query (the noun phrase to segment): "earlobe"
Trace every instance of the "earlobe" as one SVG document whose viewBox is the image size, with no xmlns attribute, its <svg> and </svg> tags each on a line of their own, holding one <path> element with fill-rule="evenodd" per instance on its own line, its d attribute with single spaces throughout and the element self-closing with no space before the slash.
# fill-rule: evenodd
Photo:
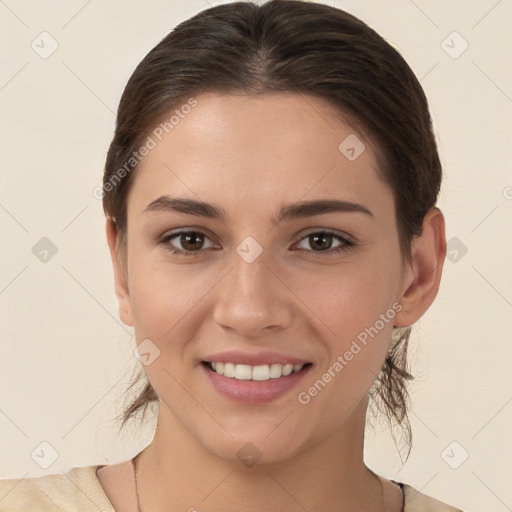
<svg viewBox="0 0 512 512">
<path fill-rule="evenodd" d="M 106 223 L 106 234 L 112 262 L 114 275 L 115 286 L 115 290 L 118 301 L 120 318 L 127 326 L 133 326 L 133 318 L 127 277 L 126 264 L 122 260 L 123 257 L 119 250 L 118 237 L 117 229 L 113 220 L 110 216 L 107 216 Z"/>
<path fill-rule="evenodd" d="M 446 251 L 445 226 L 443 213 L 436 207 L 432 207 L 427 213 L 425 217 L 421 236 L 414 238 L 412 244 L 411 261 L 408 265 L 399 302 L 402 306 L 402 310 L 396 315 L 394 323 L 396 327 L 407 327 L 416 322 L 426 311 L 430 307 L 438 292 Z"/>
</svg>

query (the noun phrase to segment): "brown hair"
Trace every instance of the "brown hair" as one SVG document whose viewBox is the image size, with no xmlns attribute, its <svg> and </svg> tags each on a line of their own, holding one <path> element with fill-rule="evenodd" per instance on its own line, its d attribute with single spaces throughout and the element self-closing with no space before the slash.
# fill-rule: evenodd
<svg viewBox="0 0 512 512">
<path fill-rule="evenodd" d="M 133 156 L 158 122 L 193 95 L 206 92 L 258 95 L 283 92 L 311 95 L 327 100 L 356 128 L 374 143 L 379 165 L 378 171 L 394 191 L 397 225 L 403 258 L 409 260 L 412 238 L 421 234 L 424 216 L 436 202 L 441 183 L 442 173 L 426 97 L 418 80 L 399 52 L 362 21 L 339 8 L 298 0 L 271 0 L 261 6 L 248 2 L 235 2 L 206 9 L 180 24 L 146 55 L 128 81 L 118 108 L 115 133 L 108 152 L 103 181 L 103 205 L 105 213 L 113 219 L 118 233 L 120 250 L 124 253 L 126 228 L 126 200 L 137 166 Z M 392 344 L 384 364 L 369 393 L 372 406 L 384 412 L 391 426 L 395 423 L 402 427 L 410 453 L 412 437 L 407 413 L 409 398 L 406 381 L 414 378 L 407 370 L 407 349 L 411 328 L 394 328 Z M 123 413 L 121 429 L 140 409 L 145 415 L 147 407 L 159 398 L 146 378 L 144 389 Z M 128 390 L 146 376 L 140 367 L 139 374 Z"/>
</svg>

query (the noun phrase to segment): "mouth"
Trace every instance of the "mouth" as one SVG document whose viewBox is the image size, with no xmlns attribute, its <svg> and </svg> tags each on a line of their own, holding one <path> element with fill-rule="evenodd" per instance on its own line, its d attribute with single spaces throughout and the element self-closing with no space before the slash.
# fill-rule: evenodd
<svg viewBox="0 0 512 512">
<path fill-rule="evenodd" d="M 208 361 L 202 361 L 202 364 L 214 372 L 225 377 L 239 380 L 268 381 L 272 379 L 276 379 L 298 373 L 306 367 L 312 366 L 312 363 L 299 364 L 295 365 L 289 364 L 267 364 L 252 366 L 253 365 Z"/>
<path fill-rule="evenodd" d="M 309 362 L 304 364 L 260 364 L 255 366 L 221 361 L 202 361 L 200 366 L 213 390 L 223 397 L 235 402 L 249 404 L 261 404 L 271 402 L 287 395 L 302 381 L 309 372 L 313 364 Z"/>
</svg>

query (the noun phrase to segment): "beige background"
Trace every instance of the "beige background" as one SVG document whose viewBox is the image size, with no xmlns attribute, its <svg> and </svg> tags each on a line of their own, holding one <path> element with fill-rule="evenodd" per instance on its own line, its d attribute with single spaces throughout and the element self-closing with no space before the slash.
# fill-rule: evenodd
<svg viewBox="0 0 512 512">
<path fill-rule="evenodd" d="M 0 109 L 2 150 L 0 164 L 0 318 L 3 336 L 0 363 L 0 477 L 38 476 L 92 464 L 111 463 L 129 458 L 150 441 L 154 424 L 118 435 L 114 418 L 123 408 L 125 391 L 136 364 L 131 331 L 119 321 L 100 202 L 91 193 L 100 184 L 106 151 L 113 133 L 114 115 L 123 87 L 138 61 L 178 23 L 209 6 L 204 1 L 158 0 L 132 2 L 85 0 L 35 2 L 7 0 L 0 2 Z M 431 105 L 446 174 L 439 205 L 445 213 L 452 261 L 446 261 L 440 293 L 433 307 L 417 325 L 411 348 L 412 371 L 418 378 L 411 388 L 414 447 L 404 468 L 385 428 L 367 440 L 366 459 L 371 468 L 390 478 L 398 479 L 468 511 L 512 509 L 512 444 L 510 440 L 512 421 L 512 257 L 512 123 L 512 75 L 510 70 L 512 4 L 511 0 L 452 1 L 401 0 L 384 2 L 347 0 L 326 2 L 359 16 L 400 50 L 423 84 Z M 45 264 L 34 255 L 31 248 L 45 236 L 59 249 Z M 46 60 L 31 48 L 32 41 L 41 46 L 49 50 L 52 37 L 59 46 Z M 456 470 L 447 464 L 459 464 L 466 450 L 470 457 Z M 55 449 L 59 456 L 49 466 Z M 52 36 L 38 36 L 45 30 Z"/>
</svg>

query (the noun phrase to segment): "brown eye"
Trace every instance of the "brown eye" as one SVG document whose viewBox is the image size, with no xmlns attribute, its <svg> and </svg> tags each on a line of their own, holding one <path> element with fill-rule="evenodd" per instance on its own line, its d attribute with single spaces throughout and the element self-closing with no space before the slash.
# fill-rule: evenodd
<svg viewBox="0 0 512 512">
<path fill-rule="evenodd" d="M 329 231 L 317 231 L 309 234 L 301 240 L 299 244 L 306 242 L 307 247 L 302 246 L 301 249 L 305 249 L 311 252 L 315 252 L 319 253 L 324 252 L 332 253 L 345 250 L 355 245 L 355 244 L 343 236 L 337 233 Z M 337 239 L 338 244 L 333 247 L 333 242 Z"/>
<path fill-rule="evenodd" d="M 169 234 L 162 239 L 160 243 L 164 245 L 166 249 L 175 254 L 185 255 L 190 256 L 200 252 L 205 248 L 205 242 L 209 240 L 209 239 L 204 233 L 196 231 L 182 231 Z M 207 248 L 212 246 L 211 242 Z"/>
<path fill-rule="evenodd" d="M 179 235 L 179 240 L 183 248 L 188 251 L 191 250 L 200 249 L 204 243 L 204 237 L 201 233 L 195 232 L 188 233 L 184 233 Z"/>
<path fill-rule="evenodd" d="M 329 234 L 322 233 L 318 234 L 309 235 L 309 243 L 312 248 L 317 248 L 322 251 L 326 250 L 331 248 L 333 240 L 333 236 Z"/>
</svg>

